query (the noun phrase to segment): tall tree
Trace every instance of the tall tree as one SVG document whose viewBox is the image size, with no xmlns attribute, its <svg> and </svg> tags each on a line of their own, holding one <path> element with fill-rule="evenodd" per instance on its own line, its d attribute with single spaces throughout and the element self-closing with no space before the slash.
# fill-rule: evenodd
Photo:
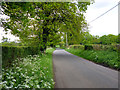
<svg viewBox="0 0 120 90">
<path fill-rule="evenodd" d="M 118 42 L 118 36 L 110 34 L 108 35 L 104 35 L 101 37 L 100 38 L 101 43 L 104 44 L 114 44 Z"/>
<path fill-rule="evenodd" d="M 61 31 L 65 33 L 66 32 L 74 34 L 75 37 L 79 36 L 80 32 L 81 30 L 82 32 L 82 26 L 86 24 L 85 22 L 85 18 L 83 14 L 87 9 L 87 5 L 90 5 L 91 2 L 80 2 L 76 3 L 70 2 L 4 2 L 6 3 L 2 3 L 3 13 L 11 18 L 6 22 L 2 22 L 4 27 L 6 31 L 9 30 L 11 30 L 12 34 L 16 35 L 16 36 L 20 37 L 21 41 L 23 41 L 27 43 L 29 45 L 34 45 L 42 47 L 43 50 L 47 48 L 45 47 L 50 44 L 52 42 L 56 43 L 60 40 L 56 39 L 61 37 L 60 36 L 60 35 L 57 37 L 58 33 L 61 32 L 59 28 L 64 25 L 67 27 L 67 28 L 68 29 Z M 52 40 L 49 39 L 51 38 Z"/>
</svg>

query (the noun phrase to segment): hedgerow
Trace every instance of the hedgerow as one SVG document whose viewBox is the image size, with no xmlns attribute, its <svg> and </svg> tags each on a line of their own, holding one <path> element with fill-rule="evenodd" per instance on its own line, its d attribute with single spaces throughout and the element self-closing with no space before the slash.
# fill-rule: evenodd
<svg viewBox="0 0 120 90">
<path fill-rule="evenodd" d="M 11 63 L 17 58 L 18 58 L 24 57 L 28 55 L 33 55 L 38 54 L 40 50 L 39 49 L 38 47 L 34 47 L 20 46 L 1 46 L 2 48 L 2 64 L 3 68 L 6 67 L 12 66 L 11 65 Z"/>
<path fill-rule="evenodd" d="M 99 44 L 87 44 L 85 45 L 70 45 L 69 48 L 71 48 L 83 50 L 104 50 L 115 51 L 119 51 L 120 49 L 120 45 L 118 44 L 105 45 Z"/>
</svg>

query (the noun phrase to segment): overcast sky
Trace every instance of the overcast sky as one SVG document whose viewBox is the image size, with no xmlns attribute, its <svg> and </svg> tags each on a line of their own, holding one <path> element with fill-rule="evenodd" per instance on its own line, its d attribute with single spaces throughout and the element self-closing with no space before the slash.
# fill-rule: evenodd
<svg viewBox="0 0 120 90">
<path fill-rule="evenodd" d="M 86 18 L 86 19 L 89 24 L 89 30 L 92 35 L 99 35 L 99 36 L 111 34 L 117 35 L 118 33 L 118 7 L 115 8 L 103 16 L 93 22 L 89 23 L 91 21 L 98 17 L 99 16 L 107 11 L 119 3 L 117 2 L 120 1 L 120 0 L 95 0 L 95 3 L 90 5 L 88 8 L 88 9 L 85 14 Z M 0 43 L 3 35 L 4 36 L 7 37 L 11 39 L 11 41 L 17 40 L 19 38 L 14 38 L 16 37 L 10 34 L 9 35 L 5 35 L 2 28 L 0 26 Z M 0 16 L 0 17 L 4 17 L 2 16 Z"/>
<path fill-rule="evenodd" d="M 85 15 L 86 16 L 86 20 L 87 20 L 89 24 L 90 26 L 89 25 L 89 30 L 92 35 L 99 35 L 99 36 L 111 34 L 118 35 L 118 7 L 117 7 L 113 9 L 109 12 L 98 19 L 97 19 L 93 22 L 92 22 L 91 21 L 98 17 L 99 16 L 107 11 L 119 3 L 117 2 L 120 1 L 120 0 L 95 0 L 95 3 L 89 6 L 87 11 Z M 90 24 L 89 22 L 90 22 L 91 22 Z"/>
</svg>

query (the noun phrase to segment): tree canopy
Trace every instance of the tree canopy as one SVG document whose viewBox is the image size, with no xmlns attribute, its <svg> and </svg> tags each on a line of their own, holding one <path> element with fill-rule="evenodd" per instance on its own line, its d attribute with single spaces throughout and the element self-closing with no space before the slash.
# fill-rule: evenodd
<svg viewBox="0 0 120 90">
<path fill-rule="evenodd" d="M 71 2 L 3 2 L 2 5 L 2 10 L 4 14 L 10 17 L 11 18 L 7 21 L 2 21 L 3 26 L 5 30 L 6 31 L 11 30 L 11 33 L 14 35 L 19 37 L 21 41 L 29 45 L 33 45 L 41 47 L 43 50 L 47 48 L 45 47 L 49 45 L 53 46 L 60 42 L 61 40 L 61 36 L 65 34 L 67 32 L 70 38 L 69 37 L 69 41 L 71 40 L 76 41 L 76 38 L 80 40 L 81 40 L 82 36 L 82 34 L 86 31 L 83 29 L 87 27 L 87 23 L 86 23 L 84 14 L 83 13 L 87 10 L 87 6 L 91 4 L 93 2 L 79 2 L 75 3 Z M 81 36 L 81 38 L 78 38 L 78 36 Z"/>
</svg>

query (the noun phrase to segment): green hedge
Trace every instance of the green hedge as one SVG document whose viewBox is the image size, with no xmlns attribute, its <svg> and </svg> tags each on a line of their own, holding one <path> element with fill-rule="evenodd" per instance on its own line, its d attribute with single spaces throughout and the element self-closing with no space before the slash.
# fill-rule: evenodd
<svg viewBox="0 0 120 90">
<path fill-rule="evenodd" d="M 118 51 L 120 47 L 120 45 L 119 44 L 109 45 L 96 44 L 87 44 L 89 45 L 85 45 L 85 50 L 105 50 L 114 51 Z"/>
<path fill-rule="evenodd" d="M 93 45 L 89 44 L 87 45 L 85 45 L 85 50 L 93 50 Z"/>
<path fill-rule="evenodd" d="M 120 51 L 120 44 L 115 44 L 109 45 L 95 44 L 88 44 L 84 45 L 70 45 L 69 48 L 71 48 L 83 50 L 103 50 L 116 51 Z"/>
<path fill-rule="evenodd" d="M 25 57 L 25 56 L 29 55 L 33 55 L 38 53 L 39 51 L 40 50 L 36 47 L 27 47 L 23 46 L 25 47 L 21 46 L 16 47 L 14 46 L 2 46 L 2 67 L 9 67 L 13 61 L 14 60 L 17 58 Z"/>
<path fill-rule="evenodd" d="M 80 50 L 84 50 L 84 45 L 70 45 L 69 48 L 80 49 Z"/>
</svg>

